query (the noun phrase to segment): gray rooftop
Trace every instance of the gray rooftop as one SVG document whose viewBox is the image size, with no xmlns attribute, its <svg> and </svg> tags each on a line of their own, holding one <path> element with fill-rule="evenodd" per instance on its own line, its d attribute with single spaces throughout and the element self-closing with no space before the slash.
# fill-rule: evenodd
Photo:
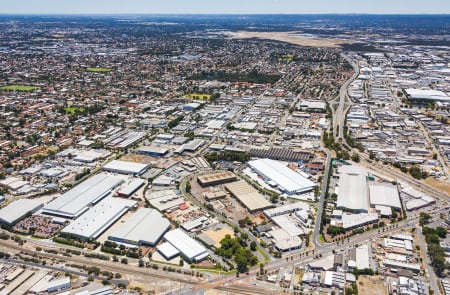
<svg viewBox="0 0 450 295">
<path fill-rule="evenodd" d="M 100 173 L 88 179 L 67 192 L 45 206 L 43 210 L 45 213 L 63 216 L 66 217 L 73 218 L 77 217 L 86 211 L 88 206 L 96 203 L 107 195 L 116 187 L 125 181 L 121 178 L 104 173 Z"/>
<path fill-rule="evenodd" d="M 132 244 L 143 244 L 155 245 L 170 227 L 170 222 L 160 214 L 157 210 L 148 208 L 141 208 L 129 218 L 115 231 L 109 236 L 109 239 L 124 242 L 128 241 Z"/>
</svg>

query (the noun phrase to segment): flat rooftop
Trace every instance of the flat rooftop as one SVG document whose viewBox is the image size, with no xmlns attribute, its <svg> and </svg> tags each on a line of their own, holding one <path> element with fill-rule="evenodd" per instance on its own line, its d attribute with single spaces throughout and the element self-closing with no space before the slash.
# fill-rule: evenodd
<svg viewBox="0 0 450 295">
<path fill-rule="evenodd" d="M 120 241 L 132 244 L 144 244 L 155 245 L 170 227 L 170 222 L 160 214 L 157 210 L 149 208 L 141 208 L 129 218 L 114 232 L 110 235 L 109 239 Z"/>
<path fill-rule="evenodd" d="M 43 208 L 43 212 L 49 214 L 62 216 L 70 218 L 74 218 L 79 216 L 87 210 L 89 205 L 96 203 L 111 193 L 112 190 L 124 182 L 125 181 L 121 178 L 104 173 L 100 173 L 90 178 L 76 186 L 53 201 L 49 203 Z"/>
<path fill-rule="evenodd" d="M 109 197 L 104 199 L 96 205 L 89 209 L 89 211 L 76 219 L 70 222 L 70 224 L 61 231 L 85 238 L 96 238 L 115 222 L 126 212 L 132 207 L 136 205 L 137 201 L 120 198 Z"/>
<path fill-rule="evenodd" d="M 241 202 L 251 212 L 262 210 L 275 207 L 271 202 L 270 203 L 267 199 L 248 183 L 242 180 L 226 184 L 225 183 L 225 188 Z"/>
<path fill-rule="evenodd" d="M 261 159 L 248 162 L 248 165 L 259 174 L 268 179 L 276 183 L 281 190 L 290 193 L 299 193 L 311 190 L 316 186 L 314 183 L 288 167 L 277 161 L 269 159 Z"/>
</svg>

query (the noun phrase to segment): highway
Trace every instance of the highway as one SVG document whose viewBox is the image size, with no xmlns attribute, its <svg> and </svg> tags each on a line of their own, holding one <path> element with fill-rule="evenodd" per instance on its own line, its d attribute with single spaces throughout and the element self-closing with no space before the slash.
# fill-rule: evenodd
<svg viewBox="0 0 450 295">
<path fill-rule="evenodd" d="M 352 60 L 346 55 L 342 54 L 342 55 L 347 61 L 347 62 L 351 64 L 354 70 L 353 75 L 346 81 L 344 83 L 340 88 L 339 95 L 333 102 L 334 104 L 338 99 L 338 105 L 336 110 L 333 114 L 333 134 L 335 139 L 344 138 L 344 129 L 346 114 L 348 110 L 351 106 L 351 101 L 348 96 L 348 86 L 358 77 L 359 73 L 359 65 Z M 333 106 L 331 110 L 334 110 Z"/>
</svg>

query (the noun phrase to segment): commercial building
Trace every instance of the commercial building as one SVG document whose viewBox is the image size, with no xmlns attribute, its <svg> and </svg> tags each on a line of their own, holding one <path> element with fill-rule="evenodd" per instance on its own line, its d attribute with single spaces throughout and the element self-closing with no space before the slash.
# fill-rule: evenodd
<svg viewBox="0 0 450 295">
<path fill-rule="evenodd" d="M 314 189 L 316 185 L 312 182 L 298 173 L 286 166 L 277 161 L 269 159 L 260 159 L 252 161 L 248 162 L 248 164 L 252 169 L 266 180 L 270 184 L 277 187 L 281 191 L 289 195 L 305 193 Z"/>
<path fill-rule="evenodd" d="M 298 107 L 300 110 L 304 110 L 310 112 L 326 112 L 326 108 L 327 106 L 326 102 L 322 101 L 302 101 L 298 106 Z"/>
<path fill-rule="evenodd" d="M 103 170 L 115 173 L 125 174 L 138 175 L 142 175 L 147 169 L 149 165 L 147 164 L 138 163 L 125 161 L 118 160 L 114 160 L 110 162 L 103 166 Z"/>
<path fill-rule="evenodd" d="M 182 230 L 180 228 L 170 231 L 164 235 L 164 239 L 174 248 L 178 250 L 183 257 L 185 259 L 190 262 L 200 262 L 209 256 L 209 254 L 206 248 L 192 238 Z M 160 250 L 160 248 L 157 249 Z"/>
<path fill-rule="evenodd" d="M 338 196 L 337 201 L 337 208 L 342 209 L 347 209 L 354 210 L 360 212 L 368 212 L 369 206 L 368 196 L 367 173 L 365 170 L 359 168 L 359 167 L 343 165 L 344 166 L 339 167 L 339 179 L 338 186 L 334 189 Z"/>
<path fill-rule="evenodd" d="M 298 249 L 300 249 L 302 245 L 302 240 L 300 237 L 291 235 L 290 233 L 283 229 L 277 229 L 269 232 L 267 234 L 271 236 L 275 247 L 279 251 L 283 252 L 290 251 Z"/>
<path fill-rule="evenodd" d="M 164 234 L 170 227 L 170 222 L 160 214 L 157 210 L 149 208 L 141 208 L 129 218 L 115 231 L 107 238 L 110 240 L 131 245 L 147 245 L 153 247 L 157 244 Z"/>
<path fill-rule="evenodd" d="M 20 199 L 15 201 L 14 201 L 5 207 L 0 210 L 0 222 L 5 224 L 10 225 L 14 224 L 24 218 L 27 214 L 36 212 L 43 207 L 43 203 L 37 200 L 29 199 Z"/>
<path fill-rule="evenodd" d="M 369 253 L 369 248 L 367 244 L 363 244 L 355 248 L 350 249 L 348 264 L 349 268 L 365 269 L 370 268 Z"/>
<path fill-rule="evenodd" d="M 47 291 L 49 293 L 70 289 L 71 285 L 71 278 L 68 276 L 58 279 L 55 279 L 48 282 Z"/>
<path fill-rule="evenodd" d="M 378 221 L 378 215 L 374 213 L 366 213 L 352 214 L 346 213 L 342 215 L 341 219 L 333 219 L 330 224 L 333 226 L 345 228 L 345 229 L 349 230 L 364 226 L 375 223 Z"/>
<path fill-rule="evenodd" d="M 264 214 L 269 218 L 276 216 L 288 214 L 294 212 L 301 211 L 305 211 L 310 214 L 310 206 L 307 204 L 303 202 L 296 202 L 294 203 L 288 204 L 278 207 L 271 209 L 264 210 Z"/>
<path fill-rule="evenodd" d="M 197 178 L 198 183 L 203 187 L 212 186 L 226 183 L 235 181 L 237 178 L 235 174 L 229 171 L 222 171 L 224 172 L 220 172 L 204 175 L 202 175 Z"/>
<path fill-rule="evenodd" d="M 408 99 L 410 100 L 417 101 L 422 101 L 426 102 L 431 101 L 438 101 L 449 102 L 450 98 L 445 92 L 436 90 L 429 90 L 417 89 L 409 88 L 404 90 Z"/>
<path fill-rule="evenodd" d="M 242 180 L 239 181 L 225 184 L 225 188 L 236 198 L 252 213 L 258 211 L 275 207 L 271 202 L 270 202 L 261 194 L 254 188 L 246 182 Z"/>
<path fill-rule="evenodd" d="M 70 234 L 87 239 L 94 239 L 101 235 L 101 234 L 113 224 L 125 213 L 138 203 L 136 201 L 119 198 L 108 197 L 104 199 L 96 205 L 89 209 L 89 211 L 76 219 L 70 222 L 70 224 L 61 231 L 64 233 Z"/>
<path fill-rule="evenodd" d="M 121 178 L 104 173 L 100 173 L 86 180 L 72 189 L 46 205 L 43 209 L 43 212 L 47 214 L 61 216 L 68 218 L 75 218 L 87 211 L 90 205 L 95 204 L 108 195 L 117 187 L 125 181 Z"/>
</svg>

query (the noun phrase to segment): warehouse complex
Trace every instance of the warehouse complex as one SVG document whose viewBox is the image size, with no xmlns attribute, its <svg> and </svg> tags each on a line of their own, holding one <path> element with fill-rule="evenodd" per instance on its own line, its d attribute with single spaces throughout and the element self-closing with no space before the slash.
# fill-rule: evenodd
<svg viewBox="0 0 450 295">
<path fill-rule="evenodd" d="M 43 207 L 43 203 L 37 200 L 29 199 L 20 199 L 15 201 L 14 201 L 5 207 L 0 210 L 0 222 L 8 225 L 12 225 L 19 221 L 23 218 L 29 213 L 33 213 Z"/>
<path fill-rule="evenodd" d="M 364 169 L 360 169 L 359 167 L 352 166 L 348 166 L 344 165 L 344 166 L 339 167 L 339 179 L 338 186 L 334 189 L 338 196 L 337 201 L 337 208 L 347 209 L 354 210 L 360 212 L 368 212 L 369 207 L 368 196 L 367 173 Z"/>
<path fill-rule="evenodd" d="M 107 197 L 94 206 L 86 213 L 71 222 L 67 227 L 62 230 L 61 232 L 87 239 L 94 239 L 98 237 L 132 207 L 136 205 L 137 201 L 119 198 Z"/>
<path fill-rule="evenodd" d="M 338 184 L 335 188 L 335 192 L 338 196 L 337 201 L 337 209 L 347 209 L 359 212 L 368 212 L 370 208 L 375 208 L 377 212 L 384 216 L 390 216 L 392 209 L 399 211 L 402 207 L 399 192 L 396 186 L 391 184 L 384 184 L 376 183 L 372 181 L 368 181 L 368 172 L 361 167 L 344 165 L 344 166 L 339 167 L 339 179 Z"/>
<path fill-rule="evenodd" d="M 207 249 L 192 238 L 181 229 L 176 229 L 171 231 L 170 231 L 163 236 L 166 241 L 167 242 L 157 247 L 158 251 L 165 257 L 169 260 L 179 254 L 183 255 L 183 258 L 190 262 L 201 262 L 209 256 Z"/>
<path fill-rule="evenodd" d="M 271 202 L 270 202 L 261 194 L 254 188 L 246 182 L 242 180 L 226 184 L 225 183 L 225 188 L 246 207 L 251 213 L 275 207 Z"/>
<path fill-rule="evenodd" d="M 255 172 L 261 176 L 270 184 L 277 187 L 280 191 L 289 195 L 305 193 L 314 189 L 316 185 L 312 182 L 298 173 L 288 167 L 277 161 L 269 159 L 259 159 L 252 161 L 248 162 L 248 164 Z"/>
<path fill-rule="evenodd" d="M 138 163 L 125 161 L 115 160 L 112 161 L 103 166 L 103 170 L 115 173 L 124 174 L 138 175 L 142 175 L 147 169 L 149 165 L 147 164 Z"/>
<path fill-rule="evenodd" d="M 100 173 L 86 180 L 72 189 L 46 205 L 43 209 L 43 213 L 70 218 L 75 218 L 87 211 L 89 206 L 95 204 L 112 192 L 113 190 L 125 181 L 121 178 L 104 173 Z"/>
<path fill-rule="evenodd" d="M 129 218 L 115 231 L 107 238 L 110 240 L 131 245 L 147 245 L 153 247 L 155 246 L 170 227 L 170 222 L 160 214 L 157 210 L 149 208 L 141 208 Z"/>
</svg>

